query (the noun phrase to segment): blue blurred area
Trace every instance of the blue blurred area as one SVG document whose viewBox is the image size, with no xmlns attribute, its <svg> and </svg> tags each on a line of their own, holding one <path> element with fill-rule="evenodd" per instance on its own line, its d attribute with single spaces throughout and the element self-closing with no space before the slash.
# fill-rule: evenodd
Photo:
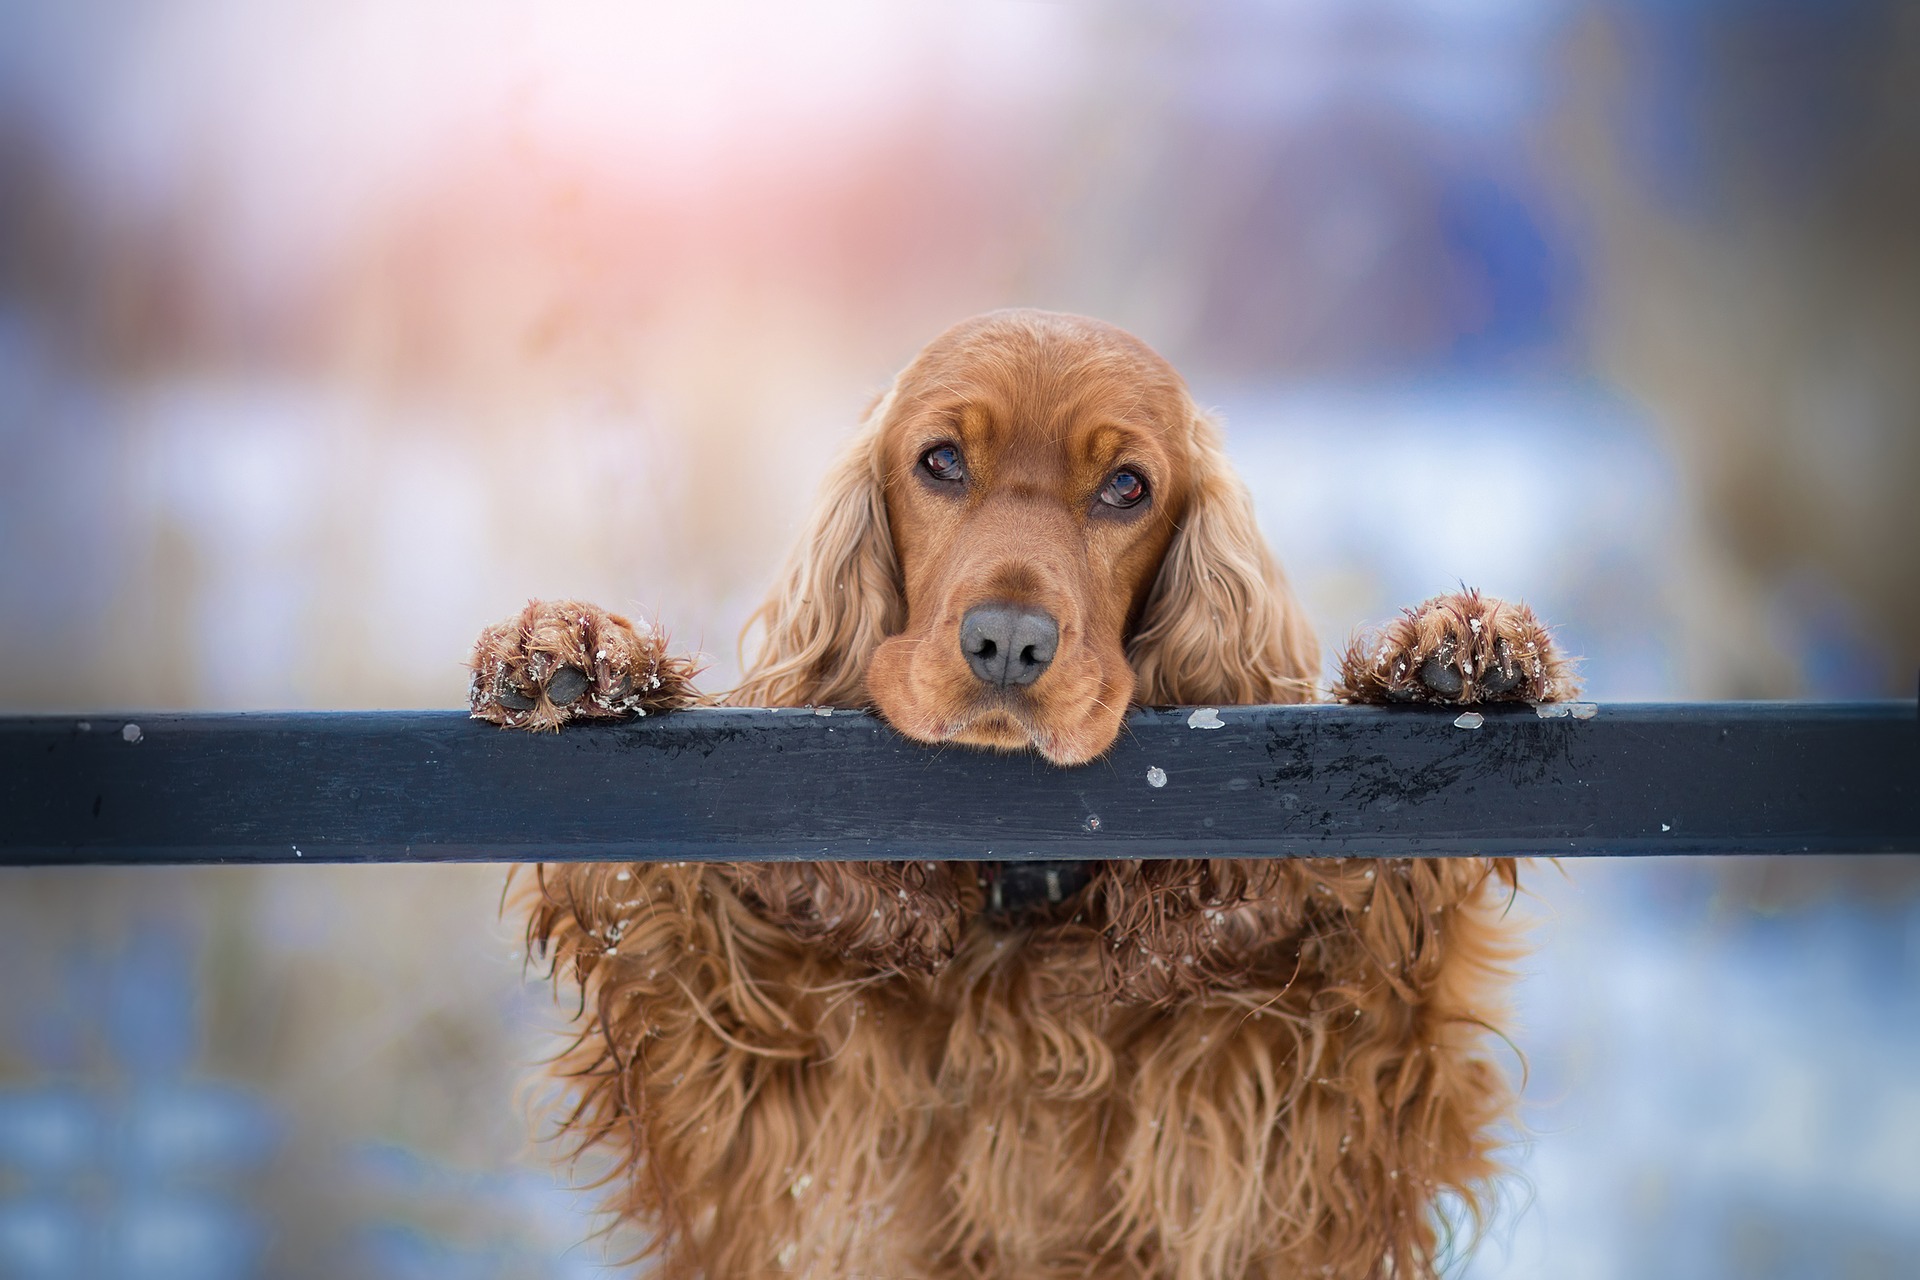
<svg viewBox="0 0 1920 1280">
<path fill-rule="evenodd" d="M 373 1198 L 417 1206 L 430 1201 L 459 1204 L 464 1213 L 476 1213 L 497 1223 L 497 1231 L 478 1239 L 455 1240 L 399 1216 L 370 1221 L 357 1230 L 349 1252 L 355 1273 L 401 1280 L 452 1278 L 488 1280 L 515 1274 L 604 1276 L 600 1262 L 584 1251 L 572 1250 L 556 1259 L 550 1246 L 537 1249 L 511 1228 L 534 1214 L 554 1218 L 557 1240 L 582 1233 L 579 1198 L 558 1185 L 551 1176 L 524 1171 L 475 1171 L 454 1169 L 398 1144 L 373 1142 L 360 1145 L 352 1154 L 349 1173 Z"/>
<path fill-rule="evenodd" d="M 1758 908 L 1740 889 L 1764 869 L 1714 859 L 1566 863 L 1563 879 L 1542 867 L 1533 880 L 1541 914 L 1517 1005 L 1516 1036 L 1529 1065 L 1526 1141 L 1512 1211 L 1465 1274 L 1472 1276 L 1665 1277 L 1897 1277 L 1920 1273 L 1920 1084 L 1920 906 L 1909 893 L 1867 902 L 1844 892 L 1789 910 Z M 1899 867 L 1882 868 L 1896 885 Z"/>
<path fill-rule="evenodd" d="M 0 1276 L 55 1280 L 224 1280 L 258 1276 L 271 1229 L 248 1193 L 248 1179 L 269 1165 L 286 1126 L 277 1106 L 258 1090 L 194 1077 L 201 1036 L 195 1008 L 194 940 L 180 922 L 147 921 L 116 953 L 72 955 L 65 987 L 33 1010 L 25 1040 L 28 1062 L 42 1071 L 41 1081 L 0 1086 Z M 19 1029 L 5 1027 L 10 1043 Z"/>
<path fill-rule="evenodd" d="M 599 1251 L 579 1246 L 589 1231 L 582 1201 L 542 1160 L 475 1167 L 391 1138 L 330 1130 L 325 1118 L 301 1114 L 302 1097 L 272 1079 L 245 1082 L 208 1068 L 215 1046 L 203 1007 L 224 922 L 217 872 L 202 872 L 200 893 L 163 893 L 160 901 L 109 906 L 105 917 L 122 940 L 105 948 L 71 946 L 53 966 L 63 980 L 9 993 L 0 1006 L 0 1045 L 9 1067 L 0 1081 L 0 1278 L 7 1280 L 205 1280 L 342 1275 L 384 1280 L 432 1276 L 509 1280 L 601 1274 Z M 280 933 L 288 922 L 272 901 L 281 891 L 312 903 L 297 868 L 260 892 L 246 918 Z M 499 1088 L 470 1122 L 489 1132 L 515 1123 L 510 1090 Z M 509 1040 L 490 1049 L 489 1079 L 524 1070 L 523 1041 Z M 507 998 L 486 1013 L 522 1025 L 527 1002 Z M 22 936 L 18 896 L 0 903 L 10 937 Z M 362 1028 L 318 1027 L 318 1034 L 365 1045 Z M 89 877 L 112 905 L 114 872 Z M 368 1065 L 358 1088 L 380 1089 L 379 1071 Z M 269 984 L 259 995 L 285 999 L 284 984 Z M 431 1013 L 409 1038 L 432 1036 Z M 339 1055 L 346 1063 L 365 1056 L 365 1048 Z M 287 938 L 296 953 L 312 941 Z"/>
<path fill-rule="evenodd" d="M 1553 228 L 1545 224 L 1546 209 L 1539 178 L 1531 175 L 1516 180 L 1501 173 L 1467 173 L 1445 184 L 1437 213 L 1446 250 L 1464 265 L 1478 295 L 1478 325 L 1459 336 L 1445 358 L 1448 365 L 1467 370 L 1503 369 L 1537 351 L 1571 346 L 1583 298 L 1575 257 Z"/>
</svg>

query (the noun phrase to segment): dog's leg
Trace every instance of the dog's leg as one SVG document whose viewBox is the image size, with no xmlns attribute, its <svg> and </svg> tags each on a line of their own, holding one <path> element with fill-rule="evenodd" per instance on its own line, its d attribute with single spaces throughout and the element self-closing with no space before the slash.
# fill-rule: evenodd
<svg viewBox="0 0 1920 1280">
<path fill-rule="evenodd" d="M 1124 1254 L 1160 1258 L 1154 1279 L 1329 1280 L 1435 1280 L 1441 1255 L 1436 1202 L 1476 1219 L 1492 1202 L 1500 1121 L 1511 1110 L 1511 1087 L 1489 1042 L 1502 1014 L 1500 994 L 1517 947 L 1501 915 L 1512 891 L 1513 867 L 1496 859 L 1450 858 L 1429 860 L 1289 859 L 1266 887 L 1269 900 L 1291 899 L 1295 933 L 1281 948 L 1293 963 L 1238 990 L 1170 1003 L 1139 1024 L 1127 1048 L 1123 1127 L 1118 1124 L 1111 1233 Z"/>
<path fill-rule="evenodd" d="M 605 1208 L 641 1231 L 657 1275 L 674 1280 L 772 1275 L 784 1244 L 796 1239 L 800 1192 L 789 1192 L 812 1126 L 804 1071 L 817 1049 L 817 999 L 791 999 L 788 983 L 811 987 L 817 977 L 803 953 L 739 908 L 716 869 L 696 864 L 558 864 L 538 869 L 522 889 L 530 955 L 545 956 L 575 1015 L 571 1044 L 554 1060 L 553 1073 L 569 1090 L 558 1133 L 570 1154 L 597 1148 L 611 1156 L 621 1174 L 608 1178 Z"/>
<path fill-rule="evenodd" d="M 473 717 L 516 729 L 551 730 L 573 720 L 622 718 L 682 708 L 699 700 L 691 682 L 697 668 L 693 658 L 667 656 L 664 633 L 592 605 L 574 601 L 533 601 L 517 616 L 488 628 L 480 635 L 471 658 L 470 703 Z"/>
<path fill-rule="evenodd" d="M 1468 590 L 1430 599 L 1377 630 L 1356 633 L 1342 659 L 1340 680 L 1333 693 L 1339 701 L 1355 703 L 1432 702 L 1457 705 L 1506 701 L 1555 702 L 1577 697 L 1579 687 L 1571 663 L 1555 646 L 1547 629 L 1524 603 L 1509 603 Z"/>
</svg>

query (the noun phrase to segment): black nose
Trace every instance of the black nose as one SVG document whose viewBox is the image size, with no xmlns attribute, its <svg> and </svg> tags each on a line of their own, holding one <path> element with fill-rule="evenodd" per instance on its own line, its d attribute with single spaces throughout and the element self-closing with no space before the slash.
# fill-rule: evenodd
<svg viewBox="0 0 1920 1280">
<path fill-rule="evenodd" d="M 1001 687 L 1032 684 L 1050 664 L 1058 644 L 1058 627 L 1054 618 L 1043 611 L 1004 604 L 982 604 L 967 611 L 960 625 L 960 644 L 969 666 L 981 681 Z"/>
</svg>

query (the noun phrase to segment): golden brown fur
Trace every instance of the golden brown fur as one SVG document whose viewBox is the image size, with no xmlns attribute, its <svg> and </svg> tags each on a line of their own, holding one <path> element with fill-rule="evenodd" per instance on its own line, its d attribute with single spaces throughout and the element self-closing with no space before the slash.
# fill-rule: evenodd
<svg viewBox="0 0 1920 1280">
<path fill-rule="evenodd" d="M 654 1273 L 665 1277 L 1154 1278 L 1429 1276 L 1445 1246 L 1436 1203 L 1452 1197 L 1469 1226 L 1480 1216 L 1509 1088 L 1487 1045 L 1511 940 L 1500 918 L 1516 882 L 1510 860 L 1109 860 L 1069 903 L 1008 920 L 983 913 L 983 865 L 965 862 L 547 865 L 526 882 L 529 939 L 582 998 L 577 1037 L 558 1063 L 579 1098 L 562 1127 L 574 1144 L 614 1155 L 607 1207 L 647 1230 Z M 909 737 L 1042 752 L 1068 766 L 1106 751 L 1129 704 L 1300 702 L 1312 696 L 1318 649 L 1253 521 L 1250 501 L 1176 374 L 1136 339 L 1094 322 L 1022 311 L 979 318 L 935 340 L 882 398 L 828 480 L 815 519 L 758 617 L 765 637 L 733 704 L 872 706 Z M 550 728 L 583 704 L 590 714 L 673 709 L 696 696 L 656 634 L 633 632 L 635 678 L 598 657 L 622 619 L 567 601 L 488 632 L 476 653 L 474 713 L 497 722 Z M 1390 635 L 1357 641 L 1345 657 L 1342 692 L 1353 698 L 1567 697 L 1570 683 L 1530 613 L 1468 594 L 1431 602 Z M 1059 619 L 1059 651 L 1028 689 L 985 688 L 951 641 L 967 608 L 1011 598 Z M 1116 469 L 1141 474 L 1150 497 L 1123 511 L 1099 509 Z M 920 474 L 940 447 L 966 459 L 964 484 Z M 1512 678 L 1529 643 L 1542 661 L 1537 680 Z"/>
</svg>

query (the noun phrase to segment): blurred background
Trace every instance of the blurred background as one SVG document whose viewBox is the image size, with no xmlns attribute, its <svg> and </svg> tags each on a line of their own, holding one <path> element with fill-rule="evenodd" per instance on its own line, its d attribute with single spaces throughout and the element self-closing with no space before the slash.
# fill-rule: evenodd
<svg viewBox="0 0 1920 1280">
<path fill-rule="evenodd" d="M 1460 582 L 1528 599 L 1556 623 L 1599 699 L 1913 696 L 1920 651 L 1920 12 L 1898 0 L 1224 0 L 1212 4 L 889 0 L 860 4 L 296 0 L 0 0 L 0 711 L 460 706 L 471 637 L 533 596 L 574 595 L 658 617 L 728 685 L 740 626 L 787 548 L 832 448 L 895 369 L 951 321 L 1011 303 L 1090 312 L 1140 333 L 1221 413 L 1266 528 L 1331 649 L 1356 625 Z M 599 1276 L 621 1249 L 539 1146 L 532 1069 L 561 1013 L 523 970 L 493 867 L 6 872 L 0 895 L 0 1278 Z M 1535 944 L 1517 999 L 1530 1102 L 1506 1206 L 1465 1277 L 1899 1277 L 1920 1266 L 1920 861 L 1579 861 L 1532 875 Z"/>
</svg>

